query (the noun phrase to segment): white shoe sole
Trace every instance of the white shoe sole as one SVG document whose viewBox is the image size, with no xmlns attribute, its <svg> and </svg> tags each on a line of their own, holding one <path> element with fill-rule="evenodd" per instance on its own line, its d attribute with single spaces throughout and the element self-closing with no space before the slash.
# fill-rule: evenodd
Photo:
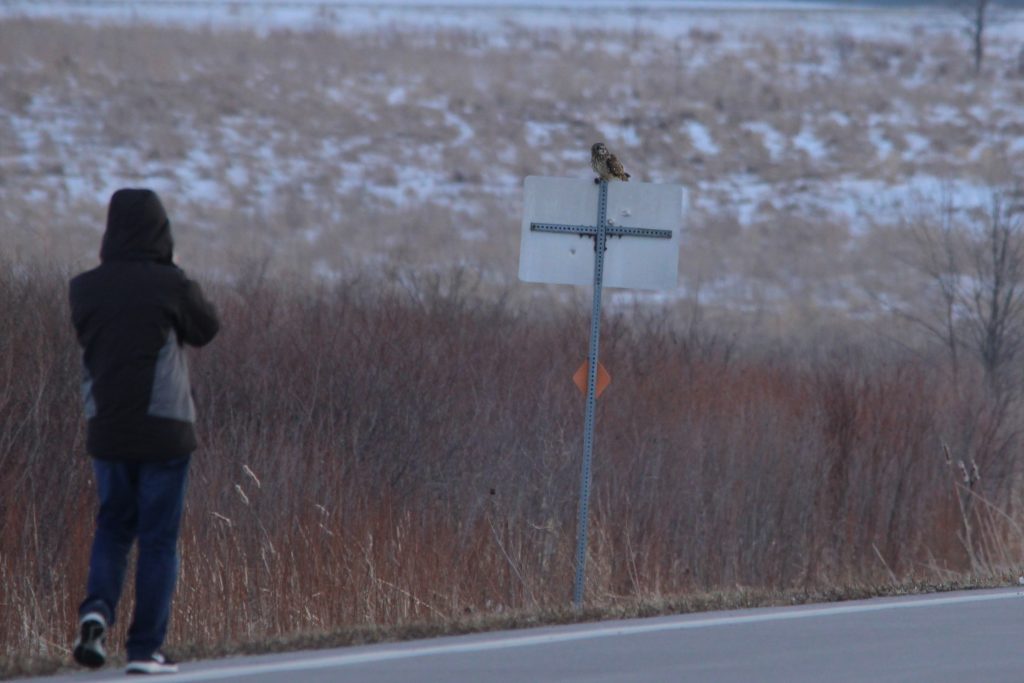
<svg viewBox="0 0 1024 683">
<path fill-rule="evenodd" d="M 126 674 L 133 675 L 149 675 L 178 673 L 178 666 L 174 664 L 169 664 L 152 661 L 146 661 L 144 662 L 133 662 L 129 663 L 126 669 Z"/>
</svg>

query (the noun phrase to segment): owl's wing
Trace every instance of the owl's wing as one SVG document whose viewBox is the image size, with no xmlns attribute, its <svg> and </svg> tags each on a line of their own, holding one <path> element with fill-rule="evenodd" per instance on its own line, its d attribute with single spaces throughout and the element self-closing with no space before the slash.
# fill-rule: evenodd
<svg viewBox="0 0 1024 683">
<path fill-rule="evenodd" d="M 631 176 L 626 173 L 622 164 L 613 153 L 607 160 L 607 166 L 611 175 L 624 180 L 629 178 Z"/>
</svg>

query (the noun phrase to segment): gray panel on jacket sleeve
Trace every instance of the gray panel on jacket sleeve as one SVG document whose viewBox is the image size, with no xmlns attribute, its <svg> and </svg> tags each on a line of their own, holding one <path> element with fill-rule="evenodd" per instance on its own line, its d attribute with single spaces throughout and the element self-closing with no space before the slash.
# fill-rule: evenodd
<svg viewBox="0 0 1024 683">
<path fill-rule="evenodd" d="M 190 422 L 195 422 L 195 410 L 191 392 L 187 361 L 184 349 L 179 343 L 176 331 L 171 329 L 165 344 L 159 353 L 156 365 L 150 404 L 148 410 L 148 415 Z"/>
<path fill-rule="evenodd" d="M 95 400 L 93 393 L 93 380 L 83 358 L 82 365 L 81 394 L 84 405 L 84 412 L 86 419 L 93 419 L 98 413 Z"/>
</svg>

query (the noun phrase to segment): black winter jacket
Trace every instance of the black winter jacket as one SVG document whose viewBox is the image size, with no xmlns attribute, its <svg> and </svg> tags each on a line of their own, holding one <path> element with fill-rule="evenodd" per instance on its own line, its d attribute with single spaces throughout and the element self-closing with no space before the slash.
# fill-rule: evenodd
<svg viewBox="0 0 1024 683">
<path fill-rule="evenodd" d="M 100 255 L 101 265 L 70 280 L 71 317 L 83 352 L 82 392 L 88 424 L 87 449 L 91 456 L 107 460 L 161 461 L 189 454 L 196 449 L 195 413 L 184 345 L 202 346 L 211 341 L 220 329 L 216 311 L 200 290 L 172 261 L 173 247 L 169 221 L 157 195 L 150 190 L 124 189 L 113 193 Z"/>
</svg>

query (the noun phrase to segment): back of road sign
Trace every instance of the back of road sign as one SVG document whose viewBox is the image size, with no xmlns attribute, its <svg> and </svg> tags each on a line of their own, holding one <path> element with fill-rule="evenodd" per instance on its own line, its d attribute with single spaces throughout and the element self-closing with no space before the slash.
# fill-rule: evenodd
<svg viewBox="0 0 1024 683">
<path fill-rule="evenodd" d="M 678 283 L 679 235 L 682 224 L 683 188 L 675 185 L 615 181 L 608 184 L 607 218 L 610 229 L 630 227 L 671 230 L 671 239 L 656 239 L 629 236 L 609 238 L 604 264 L 603 287 L 650 289 L 674 289 Z M 599 186 L 591 180 L 530 176 L 525 181 L 519 276 L 522 281 L 590 286 L 594 280 L 594 240 L 577 235 L 530 231 L 530 223 L 555 223 L 597 227 Z"/>
</svg>

